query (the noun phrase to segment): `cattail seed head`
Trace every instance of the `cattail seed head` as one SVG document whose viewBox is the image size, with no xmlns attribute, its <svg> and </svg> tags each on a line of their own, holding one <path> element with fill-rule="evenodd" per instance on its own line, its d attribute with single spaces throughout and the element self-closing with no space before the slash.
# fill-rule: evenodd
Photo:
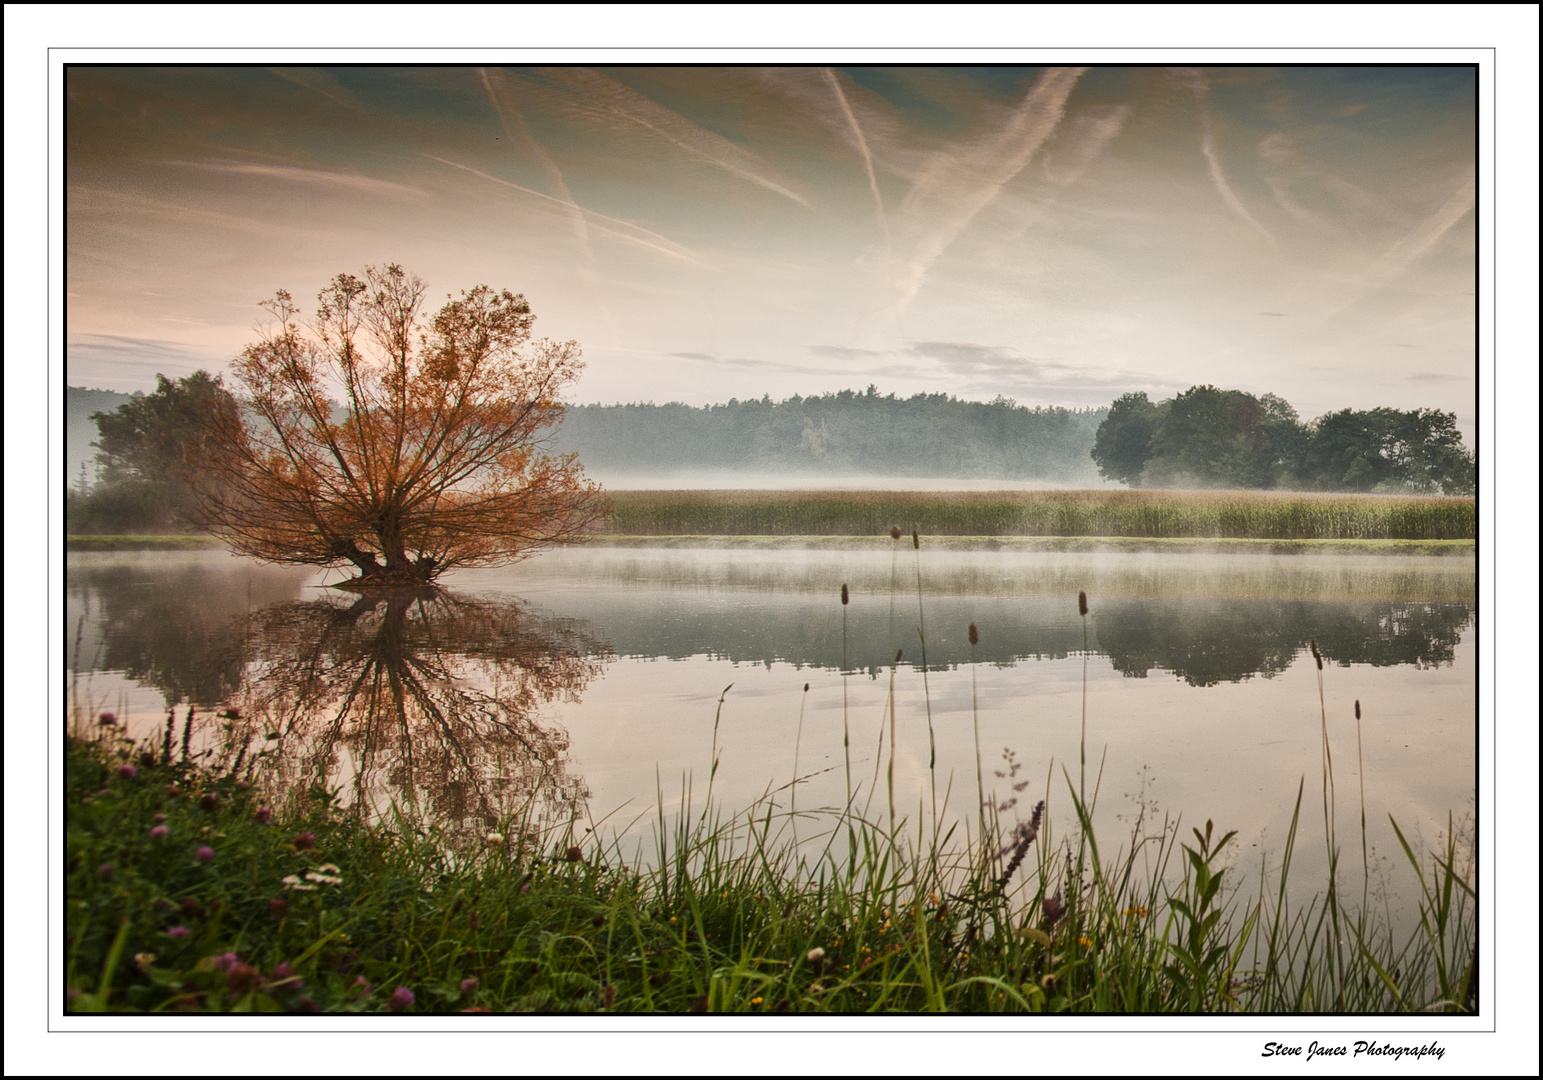
<svg viewBox="0 0 1543 1080">
<path fill-rule="evenodd" d="M 1085 591 L 1079 590 L 1078 597 L 1078 609 L 1080 615 L 1085 617 L 1088 613 L 1088 608 L 1087 599 Z"/>
<path fill-rule="evenodd" d="M 913 546 L 914 549 L 919 550 L 919 531 L 914 528 L 912 532 Z"/>
<path fill-rule="evenodd" d="M 892 540 L 898 541 L 901 535 L 901 529 L 897 524 L 891 527 L 890 533 Z"/>
<path fill-rule="evenodd" d="M 1318 670 L 1322 672 L 1323 666 L 1322 656 L 1315 638 L 1309 641 L 1311 653 L 1315 661 Z"/>
<path fill-rule="evenodd" d="M 849 604 L 849 592 L 847 584 L 843 583 L 840 592 L 841 603 L 845 606 Z"/>
<path fill-rule="evenodd" d="M 968 629 L 968 637 L 969 643 L 973 646 L 978 644 L 979 638 L 977 627 L 974 623 L 970 623 Z"/>
<path fill-rule="evenodd" d="M 1361 718 L 1361 707 L 1358 699 L 1356 699 L 1354 705 L 1355 718 L 1359 721 Z"/>
</svg>

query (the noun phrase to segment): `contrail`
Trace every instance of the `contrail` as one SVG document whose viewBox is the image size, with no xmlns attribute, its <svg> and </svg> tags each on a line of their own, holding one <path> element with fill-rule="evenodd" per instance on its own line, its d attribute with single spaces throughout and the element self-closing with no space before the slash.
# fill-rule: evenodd
<svg viewBox="0 0 1543 1080">
<path fill-rule="evenodd" d="M 1471 178 L 1463 182 L 1441 207 L 1393 245 L 1381 260 L 1391 274 L 1407 266 L 1428 250 L 1473 208 L 1476 197 L 1476 182 Z"/>
<path fill-rule="evenodd" d="M 581 279 L 589 288 L 594 288 L 598 282 L 589 231 L 583 210 L 573 198 L 563 179 L 560 169 L 539 143 L 531 135 L 521 115 L 504 86 L 502 72 L 479 67 L 478 73 L 505 135 L 512 143 L 519 142 L 546 174 L 549 187 L 555 197 L 570 208 L 569 216 L 581 254 L 578 270 Z M 614 320 L 602 297 L 596 292 L 596 300 L 613 341 L 617 338 Z M 511 116 L 515 123 L 512 131 L 510 122 Z"/>
<path fill-rule="evenodd" d="M 822 68 L 824 78 L 832 90 L 856 140 L 863 159 L 869 184 L 875 207 L 876 220 L 885 238 L 887 263 L 891 257 L 891 239 L 887 220 L 878 188 L 871 155 L 863 133 L 835 74 L 830 67 Z"/>
<path fill-rule="evenodd" d="M 1360 288 L 1327 314 L 1325 320 L 1337 317 L 1367 295 L 1400 273 L 1437 243 L 1446 233 L 1472 210 L 1476 197 L 1476 181 L 1470 177 L 1462 183 L 1439 208 L 1396 242 L 1373 263 Z"/>
<path fill-rule="evenodd" d="M 563 68 L 546 72 L 552 78 L 577 89 L 598 103 L 599 111 L 635 123 L 700 160 L 783 196 L 807 208 L 811 205 L 803 197 L 752 170 L 754 157 L 727 139 L 702 128 L 680 115 L 615 80 L 590 70 Z"/>
<path fill-rule="evenodd" d="M 668 238 L 627 221 L 579 207 L 587 218 L 607 221 L 661 241 L 657 243 L 598 224 L 593 225 L 596 230 L 619 240 L 633 244 L 710 269 L 715 268 L 686 252 Z M 423 152 L 423 157 L 472 174 L 491 182 L 558 205 L 567 208 L 571 205 L 549 195 L 491 175 L 469 166 Z"/>
<path fill-rule="evenodd" d="M 1208 100 L 1210 87 L 1203 73 L 1196 69 L 1178 69 L 1186 78 L 1199 106 L 1202 135 L 1202 152 L 1207 161 L 1210 174 L 1219 193 L 1226 205 L 1258 231 L 1271 243 L 1275 243 L 1274 236 L 1251 215 L 1231 187 L 1224 174 L 1214 146 L 1214 123 Z"/>
<path fill-rule="evenodd" d="M 931 265 L 974 219 L 1027 164 L 1063 118 L 1067 99 L 1086 68 L 1047 68 L 1030 88 L 1022 103 L 997 134 L 965 154 L 938 153 L 901 204 L 902 221 L 913 232 L 897 300 L 889 312 L 896 318 L 916 295 Z"/>
</svg>

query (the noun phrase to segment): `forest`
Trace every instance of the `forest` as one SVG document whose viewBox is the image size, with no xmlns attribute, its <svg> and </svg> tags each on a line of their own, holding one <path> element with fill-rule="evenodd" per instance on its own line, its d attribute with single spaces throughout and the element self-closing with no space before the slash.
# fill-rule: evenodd
<svg viewBox="0 0 1543 1080">
<path fill-rule="evenodd" d="M 736 400 L 699 408 L 679 403 L 570 406 L 557 438 L 558 450 L 577 451 L 587 467 L 603 471 L 651 474 L 705 468 L 803 476 L 855 475 L 1036 480 L 1066 484 L 1098 483 L 1089 454 L 1105 410 L 1073 410 L 1057 407 L 1028 408 L 1002 396 L 990 402 L 965 401 L 947 394 L 882 395 L 871 384 L 863 391 L 844 390 L 817 396 Z"/>
</svg>

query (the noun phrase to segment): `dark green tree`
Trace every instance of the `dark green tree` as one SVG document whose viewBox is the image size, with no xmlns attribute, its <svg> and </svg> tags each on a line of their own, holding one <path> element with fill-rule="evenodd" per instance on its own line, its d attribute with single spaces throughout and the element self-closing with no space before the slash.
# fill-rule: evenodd
<svg viewBox="0 0 1543 1080">
<path fill-rule="evenodd" d="M 186 528 L 195 520 L 196 502 L 184 477 L 184 462 L 198 460 L 203 442 L 195 419 L 214 404 L 233 401 L 219 379 L 202 370 L 174 382 L 158 373 L 155 393 L 136 396 L 115 410 L 90 414 L 100 436 L 93 445 L 100 468 L 98 482 L 89 493 L 71 493 L 67 509 L 71 531 L 110 531 L 139 532 Z"/>
<path fill-rule="evenodd" d="M 1397 410 L 1383 409 L 1364 411 L 1346 409 L 1324 415 L 1315 421 L 1312 439 L 1306 455 L 1306 464 L 1311 486 L 1325 490 L 1369 492 L 1380 485 L 1392 485 L 1395 480 L 1395 463 L 1383 452 L 1391 438 L 1391 429 Z"/>
<path fill-rule="evenodd" d="M 1263 466 L 1269 477 L 1268 488 L 1300 489 L 1305 470 L 1306 454 L 1311 441 L 1311 433 L 1301 421 L 1297 412 L 1287 401 L 1272 393 L 1267 393 L 1258 399 L 1264 411 L 1263 427 L 1266 435 Z"/>
<path fill-rule="evenodd" d="M 1152 439 L 1153 460 L 1147 465 L 1146 476 L 1147 484 L 1162 483 L 1187 486 L 1257 488 L 1269 486 L 1273 482 L 1269 435 L 1265 426 L 1266 410 L 1259 400 L 1244 392 L 1204 385 L 1191 388 L 1173 398 Z"/>
<path fill-rule="evenodd" d="M 1153 453 L 1153 441 L 1164 411 L 1163 407 L 1150 402 L 1145 391 L 1123 394 L 1112 405 L 1107 416 L 1097 430 L 1091 456 L 1103 478 L 1123 482 L 1131 486 L 1140 486 L 1143 472 Z"/>
</svg>

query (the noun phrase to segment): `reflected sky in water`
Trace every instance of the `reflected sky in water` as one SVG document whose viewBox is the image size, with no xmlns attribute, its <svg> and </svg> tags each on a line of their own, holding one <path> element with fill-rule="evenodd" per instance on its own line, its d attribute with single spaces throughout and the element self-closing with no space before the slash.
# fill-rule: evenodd
<svg viewBox="0 0 1543 1080">
<path fill-rule="evenodd" d="M 254 564 L 215 552 L 69 556 L 67 654 L 79 658 L 81 707 L 128 704 L 134 734 L 160 740 L 168 704 L 176 707 L 179 740 L 188 705 L 196 706 L 196 745 L 222 764 L 251 763 L 277 799 L 301 797 L 315 785 L 336 789 L 365 816 L 402 802 L 464 843 L 529 803 L 542 818 L 637 829 L 704 796 L 718 699 L 724 695 L 714 800 L 736 811 L 767 795 L 783 809 L 840 806 L 848 783 L 842 732 L 851 737 L 851 782 L 873 816 L 888 813 L 880 771 L 889 761 L 887 716 L 893 675 L 899 813 L 915 820 L 934 783 L 951 814 L 974 819 L 977 723 L 988 799 L 1000 805 L 1026 776 L 1028 805 L 1049 793 L 1053 822 L 1068 811 L 1086 701 L 1090 788 L 1099 782 L 1098 827 L 1117 840 L 1145 808 L 1149 825 L 1165 813 L 1238 830 L 1242 863 L 1278 857 L 1299 784 L 1306 782 L 1302 827 L 1321 812 L 1319 678 L 1306 647 L 1315 638 L 1327 662 L 1323 691 L 1336 767 L 1341 838 L 1359 813 L 1361 755 L 1375 858 L 1396 878 L 1388 814 L 1428 841 L 1472 806 L 1475 742 L 1474 562 L 1470 559 L 964 553 L 659 551 L 592 548 L 548 554 L 508 568 L 457 574 L 442 593 L 368 598 L 320 587 L 326 575 Z M 1295 864 L 1311 880 L 1322 841 L 1299 846 Z M 1087 624 L 1077 614 L 1077 589 L 1089 592 Z M 1365 711 L 1358 748 L 1353 702 Z M 981 640 L 972 651 L 965 632 L 974 621 Z"/>
</svg>

